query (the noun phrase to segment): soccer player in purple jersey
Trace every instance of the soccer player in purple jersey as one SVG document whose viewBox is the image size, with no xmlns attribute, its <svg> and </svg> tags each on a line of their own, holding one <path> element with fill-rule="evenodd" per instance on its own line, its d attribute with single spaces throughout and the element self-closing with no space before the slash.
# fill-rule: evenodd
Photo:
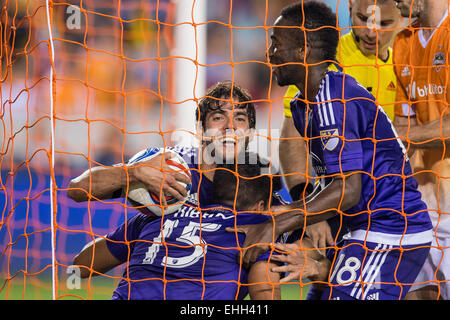
<svg viewBox="0 0 450 320">
<path fill-rule="evenodd" d="M 316 1 L 294 3 L 283 9 L 273 28 L 268 56 L 279 86 L 296 85 L 300 90 L 291 103 L 294 124 L 300 135 L 306 138 L 308 159 L 292 159 L 292 161 L 310 161 L 321 183 L 321 189 L 310 198 L 272 209 L 276 214 L 274 219 L 258 225 L 237 227 L 231 230 L 247 234 L 244 247 L 248 248 L 243 263 L 254 261 L 268 246 L 250 246 L 256 243 L 269 243 L 280 234 L 307 225 L 311 219 L 319 220 L 325 214 L 338 213 L 348 229 L 342 244 L 336 248 L 336 255 L 327 280 L 330 285 L 321 293 L 321 299 L 403 299 L 414 281 L 427 256 L 432 238 L 431 222 L 413 176 L 405 148 L 397 136 L 391 122 L 370 93 L 350 76 L 338 72 L 328 71 L 328 65 L 334 58 L 339 37 L 335 15 L 326 4 Z"/>
<path fill-rule="evenodd" d="M 246 152 L 251 136 L 256 124 L 255 106 L 250 95 L 246 90 L 235 83 L 226 81 L 217 84 L 209 89 L 205 94 L 204 98 L 200 100 L 196 115 L 201 138 L 200 147 L 182 147 L 176 146 L 171 148 L 182 156 L 187 162 L 191 170 L 192 182 L 183 174 L 170 169 L 161 158 L 170 154 L 157 156 L 145 162 L 139 162 L 147 166 L 128 166 L 126 171 L 123 165 L 109 166 L 98 166 L 90 168 L 71 181 L 67 193 L 70 198 L 78 202 L 93 200 L 101 200 L 122 197 L 127 185 L 137 181 L 143 183 L 149 191 L 159 195 L 162 191 L 183 201 L 186 194 L 186 188 L 182 186 L 180 182 L 187 184 L 192 183 L 188 202 L 193 205 L 203 207 L 211 204 L 211 187 L 216 165 L 224 163 L 261 162 L 265 164 L 270 163 L 254 154 Z M 281 184 L 274 187 L 273 203 L 280 203 L 284 200 L 277 191 L 283 188 Z M 166 203 L 164 197 L 161 203 Z M 147 152 L 152 152 L 151 147 Z"/>
<path fill-rule="evenodd" d="M 272 180 L 268 175 L 262 175 L 260 165 L 240 164 L 236 168 L 234 164 L 216 169 L 213 185 L 213 204 L 201 210 L 193 206 L 185 205 L 177 212 L 159 219 L 154 219 L 139 213 L 129 218 L 127 222 L 114 231 L 86 246 L 74 259 L 74 264 L 82 266 L 80 274 L 83 278 L 105 272 L 127 261 L 123 277 L 113 294 L 112 300 L 153 300 L 158 299 L 177 300 L 183 299 L 226 300 L 242 299 L 249 293 L 251 299 L 280 299 L 279 273 L 269 271 L 275 264 L 269 261 L 270 252 L 264 254 L 248 269 L 243 268 L 239 260 L 239 251 L 245 236 L 241 234 L 237 236 L 224 230 L 235 225 L 260 223 L 272 218 L 267 214 Z M 311 258 L 306 265 L 310 272 L 303 273 L 304 277 L 317 275 L 316 265 Z"/>
</svg>

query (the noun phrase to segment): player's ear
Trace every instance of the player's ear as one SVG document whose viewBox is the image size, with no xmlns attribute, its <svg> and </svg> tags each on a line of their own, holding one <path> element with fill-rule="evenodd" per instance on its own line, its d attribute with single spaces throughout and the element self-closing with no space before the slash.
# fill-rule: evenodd
<svg viewBox="0 0 450 320">
<path fill-rule="evenodd" d="M 297 50 L 297 60 L 303 62 L 307 60 L 311 51 L 311 47 L 307 41 L 306 43 L 300 46 Z"/>
<path fill-rule="evenodd" d="M 252 206 L 249 211 L 263 212 L 266 211 L 266 208 L 264 200 L 260 200 Z"/>
</svg>

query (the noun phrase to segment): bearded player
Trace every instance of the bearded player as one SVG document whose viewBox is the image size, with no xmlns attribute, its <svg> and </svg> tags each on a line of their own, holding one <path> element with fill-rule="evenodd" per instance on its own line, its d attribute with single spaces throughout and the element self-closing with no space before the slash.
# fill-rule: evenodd
<svg viewBox="0 0 450 320">
<path fill-rule="evenodd" d="M 69 197 L 78 202 L 116 198 L 123 196 L 128 184 L 139 182 L 145 185 L 147 189 L 155 194 L 160 195 L 164 204 L 164 194 L 169 194 L 184 202 L 187 193 L 186 189 L 182 184 L 193 184 L 187 202 L 192 205 L 201 207 L 211 205 L 211 190 L 215 167 L 221 164 L 257 162 L 261 160 L 257 155 L 247 152 L 248 145 L 256 124 L 255 106 L 249 93 L 243 88 L 233 82 L 225 81 L 216 84 L 209 89 L 199 103 L 196 115 L 198 122 L 198 134 L 201 138 L 200 147 L 185 147 L 177 146 L 169 148 L 182 156 L 189 166 L 191 175 L 191 180 L 184 174 L 171 170 L 160 158 L 169 156 L 168 153 L 154 157 L 150 160 L 139 163 L 146 165 L 132 166 L 117 165 L 112 167 L 100 166 L 92 167 L 71 181 L 67 192 Z M 282 203 L 283 199 L 278 193 L 274 192 L 273 203 Z M 274 190 L 280 190 L 282 185 L 274 185 Z M 148 152 L 152 152 L 151 147 Z"/>
</svg>

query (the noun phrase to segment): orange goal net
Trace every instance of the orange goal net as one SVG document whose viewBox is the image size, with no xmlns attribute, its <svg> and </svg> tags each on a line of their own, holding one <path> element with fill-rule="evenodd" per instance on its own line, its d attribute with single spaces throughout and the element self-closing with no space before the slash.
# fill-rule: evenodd
<svg viewBox="0 0 450 320">
<path fill-rule="evenodd" d="M 207 89 L 218 82 L 232 80 L 251 92 L 256 109 L 257 119 L 254 136 L 249 148 L 257 152 L 275 168 L 280 168 L 279 149 L 281 129 L 285 113 L 286 96 L 292 98 L 273 78 L 267 54 L 271 43 L 272 27 L 282 8 L 294 2 L 290 0 L 6 0 L 0 0 L 0 130 L 3 134 L 0 161 L 0 300 L 77 299 L 110 299 L 120 280 L 124 279 L 124 265 L 104 273 L 92 272 L 88 279 L 81 279 L 73 260 L 86 244 L 114 230 L 138 211 L 121 198 L 97 201 L 90 193 L 87 201 L 78 203 L 70 199 L 67 194 L 71 180 L 86 170 L 96 167 L 110 168 L 127 162 L 135 154 L 144 148 L 174 146 L 181 142 L 197 141 L 200 134 L 194 114 Z M 325 1 L 336 14 L 340 36 L 352 31 L 348 0 Z M 304 300 L 313 281 L 307 278 L 281 285 L 282 300 Z M 429 167 L 424 163 L 422 169 L 446 186 L 445 173 L 439 166 Z M 395 31 L 412 27 L 412 22 L 405 18 Z M 347 66 L 347 70 L 368 66 L 359 61 Z M 394 94 L 396 83 L 387 83 L 385 91 Z M 283 188 L 285 201 L 291 199 L 288 190 Z M 284 178 L 294 176 L 277 171 L 273 172 Z M 317 177 L 312 174 L 301 173 L 311 181 Z M 376 99 L 380 88 L 370 88 Z M 444 279 L 436 282 L 445 284 L 448 280 Z M 450 197 L 441 191 L 440 197 Z M 341 59 L 346 54 L 338 51 Z M 386 66 L 393 68 L 392 60 Z"/>
</svg>

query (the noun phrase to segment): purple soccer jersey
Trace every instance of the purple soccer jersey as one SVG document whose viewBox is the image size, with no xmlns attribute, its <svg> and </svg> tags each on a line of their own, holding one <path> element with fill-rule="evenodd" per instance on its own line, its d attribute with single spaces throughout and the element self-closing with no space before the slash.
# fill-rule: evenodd
<svg viewBox="0 0 450 320">
<path fill-rule="evenodd" d="M 358 204 L 345 212 L 345 220 L 353 239 L 396 244 L 409 244 L 426 243 L 431 241 L 431 225 L 426 206 L 421 200 L 421 195 L 417 188 L 417 183 L 413 176 L 405 148 L 397 136 L 392 123 L 381 107 L 375 103 L 375 98 L 353 78 L 338 72 L 329 71 L 324 78 L 318 93 L 313 103 L 306 103 L 300 92 L 291 102 L 291 109 L 295 126 L 301 135 L 308 138 L 307 145 L 313 168 L 323 187 L 329 183 L 334 175 L 354 171 L 361 173 L 362 185 L 361 198 Z"/>
<path fill-rule="evenodd" d="M 237 225 L 261 223 L 271 218 L 269 216 L 250 213 L 239 213 L 235 215 L 231 210 L 219 205 L 215 205 L 200 213 L 196 208 L 184 204 L 179 211 L 162 219 L 157 219 L 138 213 L 117 229 L 107 235 L 108 250 L 119 260 L 124 262 L 129 261 L 124 269 L 124 278 L 114 292 L 112 299 L 153 300 L 161 299 L 174 300 L 184 299 L 195 300 L 231 300 L 244 298 L 247 293 L 247 287 L 238 283 L 246 283 L 247 272 L 238 261 L 239 249 L 243 243 L 245 235 L 227 232 L 225 228 Z M 258 259 L 267 261 L 269 251 Z"/>
</svg>

